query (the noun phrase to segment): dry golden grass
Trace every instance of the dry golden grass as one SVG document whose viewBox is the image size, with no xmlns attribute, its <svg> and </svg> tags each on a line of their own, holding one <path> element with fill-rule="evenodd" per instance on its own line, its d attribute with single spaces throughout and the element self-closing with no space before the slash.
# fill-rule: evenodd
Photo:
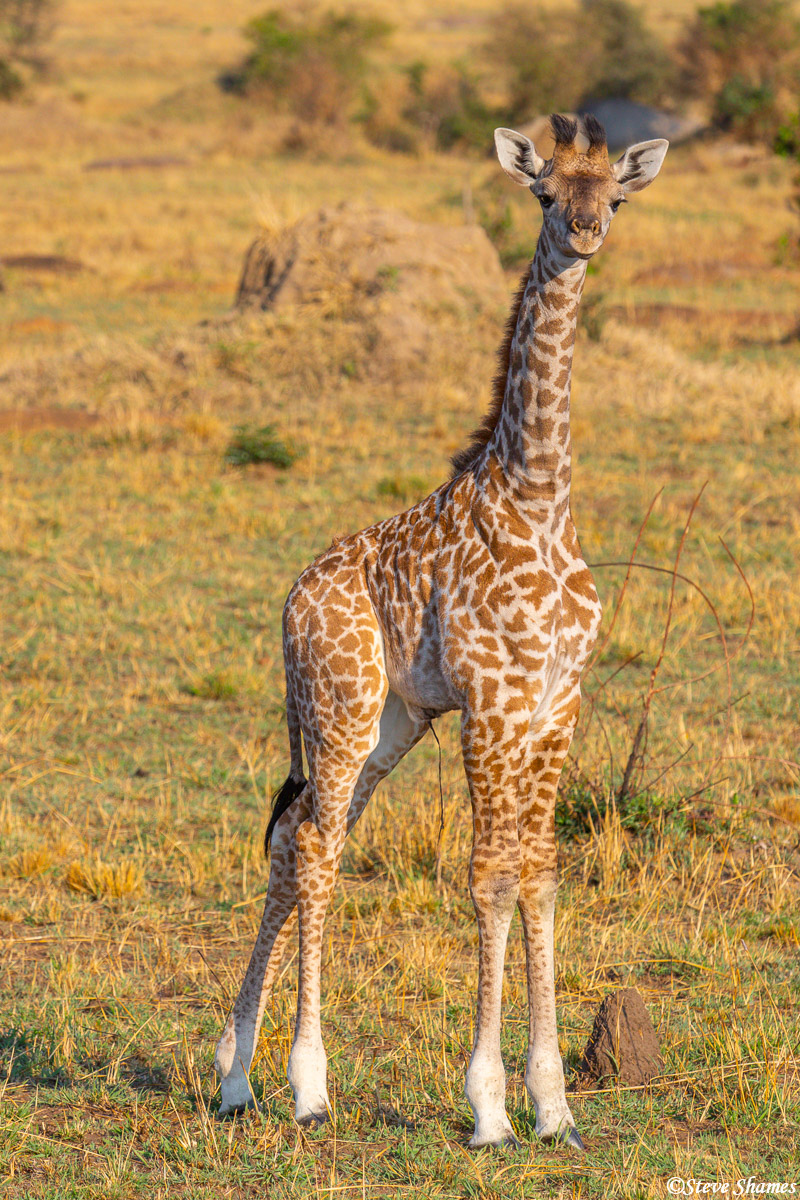
<svg viewBox="0 0 800 1200">
<path fill-rule="evenodd" d="M 64 875 L 64 883 L 68 890 L 81 895 L 86 895 L 98 900 L 107 898 L 115 900 L 133 896 L 141 892 L 144 879 L 144 871 L 141 864 L 127 862 L 116 864 L 107 864 L 97 858 L 91 862 L 74 862 L 69 865 Z"/>
</svg>

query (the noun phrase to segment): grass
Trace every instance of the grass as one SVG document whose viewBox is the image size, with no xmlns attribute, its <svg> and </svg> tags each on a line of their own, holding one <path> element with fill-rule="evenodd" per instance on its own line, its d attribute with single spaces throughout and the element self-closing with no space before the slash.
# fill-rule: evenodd
<svg viewBox="0 0 800 1200">
<path fill-rule="evenodd" d="M 486 403 L 503 312 L 443 313 L 431 357 L 388 377 L 371 374 L 359 329 L 334 305 L 228 319 L 238 271 L 259 218 L 277 225 L 317 206 L 359 195 L 420 219 L 460 223 L 465 187 L 495 189 L 510 204 L 512 241 L 536 238 L 533 210 L 489 162 L 391 157 L 359 147 L 320 161 L 271 155 L 270 130 L 203 81 L 242 52 L 237 27 L 259 4 L 231 17 L 210 0 L 188 8 L 178 0 L 165 8 L 65 4 L 56 49 L 64 73 L 30 103 L 10 108 L 1 133 L 10 247 L 80 259 L 87 269 L 68 276 L 7 270 L 0 344 L 5 409 L 52 412 L 38 422 L 0 419 L 0 570 L 4 602 L 0 831 L 0 932 L 5 984 L 0 1017 L 0 1192 L 3 1197 L 399 1196 L 664 1197 L 668 1178 L 797 1180 L 800 1011 L 797 702 L 800 401 L 797 343 L 780 341 L 795 322 L 794 265 L 776 251 L 793 226 L 785 165 L 705 144 L 670 153 L 660 181 L 621 214 L 586 291 L 602 296 L 577 344 L 574 382 L 575 512 L 586 558 L 595 565 L 626 560 L 653 495 L 660 490 L 636 558 L 669 568 L 693 497 L 707 483 L 680 567 L 712 598 L 732 651 L 749 623 L 748 593 L 718 538 L 730 547 L 755 594 L 754 628 L 732 664 L 732 706 L 721 661 L 719 629 L 699 593 L 682 583 L 650 723 L 645 777 L 620 811 L 606 801 L 628 752 L 664 626 L 670 578 L 638 570 L 592 676 L 560 814 L 562 884 L 556 926 L 560 1042 L 571 1079 L 603 995 L 629 983 L 641 989 L 661 1037 L 667 1071 L 645 1093 L 613 1086 L 573 1097 L 588 1156 L 538 1146 L 522 1081 L 526 1026 L 522 938 L 515 920 L 509 947 L 503 1040 L 511 1117 L 524 1143 L 518 1155 L 468 1154 L 469 1114 L 461 1092 L 473 1031 L 477 934 L 465 882 L 471 829 L 454 719 L 442 720 L 445 827 L 441 889 L 435 883 L 438 795 L 436 746 L 428 737 L 384 785 L 351 838 L 327 927 L 323 1004 L 336 1125 L 313 1135 L 294 1127 L 285 1067 L 291 1036 L 296 960 L 290 956 L 269 1008 L 251 1081 L 263 1111 L 224 1126 L 214 1121 L 213 1047 L 255 938 L 266 874 L 261 852 L 267 797 L 287 773 L 279 610 L 298 571 L 335 536 L 391 513 L 435 485 Z M 225 467 L 225 452 L 240 425 L 306 450 L 288 469 Z M 436 10 L 433 43 L 461 50 L 479 34 L 481 4 Z M 170 152 L 187 163 L 154 171 L 83 171 L 94 157 Z M 595 567 L 608 629 L 624 570 Z M 428 35 L 419 5 L 397 33 L 410 48 Z"/>
</svg>

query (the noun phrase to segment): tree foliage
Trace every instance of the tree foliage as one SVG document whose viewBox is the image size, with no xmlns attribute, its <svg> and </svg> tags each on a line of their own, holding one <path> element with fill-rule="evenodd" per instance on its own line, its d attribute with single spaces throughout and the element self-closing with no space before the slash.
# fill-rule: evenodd
<svg viewBox="0 0 800 1200">
<path fill-rule="evenodd" d="M 780 127 L 797 111 L 800 86 L 800 22 L 787 0 L 721 0 L 709 7 L 701 8 L 688 25 L 680 46 L 687 92 L 707 102 L 716 126 L 748 139 L 773 141 Z"/>
</svg>

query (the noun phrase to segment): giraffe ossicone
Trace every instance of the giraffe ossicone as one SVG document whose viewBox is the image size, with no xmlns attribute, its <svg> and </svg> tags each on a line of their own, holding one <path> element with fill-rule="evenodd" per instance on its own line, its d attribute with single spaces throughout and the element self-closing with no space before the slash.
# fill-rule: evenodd
<svg viewBox="0 0 800 1200">
<path fill-rule="evenodd" d="M 530 188 L 542 207 L 542 227 L 535 255 L 514 302 L 490 411 L 467 449 L 455 457 L 451 478 L 416 506 L 334 544 L 302 573 L 288 596 L 283 618 L 287 721 L 291 752 L 290 772 L 270 818 L 271 867 L 263 918 L 242 986 L 217 1047 L 215 1063 L 221 1082 L 221 1114 L 239 1111 L 253 1102 L 248 1076 L 265 1007 L 297 910 L 300 945 L 297 1019 L 288 1068 L 298 1122 L 323 1122 L 330 1113 L 320 1015 L 320 970 L 323 924 L 347 836 L 378 784 L 427 731 L 431 717 L 454 709 L 461 711 L 461 740 L 474 817 L 469 882 L 479 930 L 478 994 L 474 1045 L 464 1088 L 476 1122 L 470 1146 L 517 1144 L 505 1107 L 505 1075 L 500 1049 L 502 979 L 508 930 L 515 907 L 519 907 L 525 936 L 530 1017 L 525 1083 L 535 1107 L 537 1135 L 583 1148 L 566 1097 L 556 1024 L 553 930 L 557 880 L 554 817 L 557 786 L 580 710 L 580 676 L 595 641 L 601 610 L 590 572 L 583 560 L 570 509 L 571 458 L 569 396 L 577 313 L 589 259 L 601 246 L 619 204 L 655 179 L 667 150 L 665 140 L 637 144 L 611 165 L 602 128 L 591 116 L 583 121 L 588 150 L 576 146 L 577 123 L 553 116 L 554 153 L 545 161 L 525 135 L 501 128 L 494 134 L 500 163 L 513 180 Z"/>
</svg>

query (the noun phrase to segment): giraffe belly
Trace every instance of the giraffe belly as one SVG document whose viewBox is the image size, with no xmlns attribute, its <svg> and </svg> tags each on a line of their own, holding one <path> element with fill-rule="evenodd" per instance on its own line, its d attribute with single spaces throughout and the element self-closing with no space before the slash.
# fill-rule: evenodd
<svg viewBox="0 0 800 1200">
<path fill-rule="evenodd" d="M 446 712 L 460 707 L 460 696 L 442 669 L 439 640 L 418 641 L 416 645 L 402 644 L 384 634 L 383 643 L 385 667 L 390 687 L 402 698 L 410 709 L 429 714 Z"/>
<path fill-rule="evenodd" d="M 405 665 L 396 670 L 387 659 L 387 674 L 390 686 L 405 702 L 409 708 L 428 714 L 439 714 L 462 707 L 459 696 L 436 663 L 424 665 L 414 664 L 409 667 Z"/>
</svg>

